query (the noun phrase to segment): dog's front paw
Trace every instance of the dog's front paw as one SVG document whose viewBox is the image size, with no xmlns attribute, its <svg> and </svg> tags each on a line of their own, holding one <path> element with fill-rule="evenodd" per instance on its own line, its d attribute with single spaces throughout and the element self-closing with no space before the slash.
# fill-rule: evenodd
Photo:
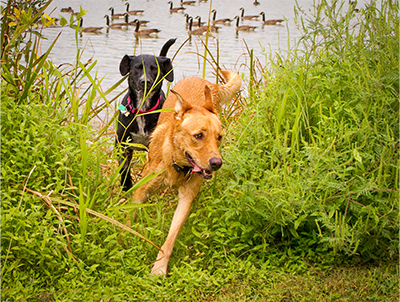
<svg viewBox="0 0 400 302">
<path fill-rule="evenodd" d="M 165 256 L 161 250 L 158 255 L 157 259 L 153 265 L 153 267 L 151 273 L 152 276 L 167 276 L 167 272 L 169 259 L 166 259 L 169 257 L 165 257 Z"/>
<path fill-rule="evenodd" d="M 151 274 L 153 276 L 161 276 L 165 277 L 167 274 L 167 266 L 162 265 L 160 266 L 156 264 L 155 264 L 152 269 Z"/>
</svg>

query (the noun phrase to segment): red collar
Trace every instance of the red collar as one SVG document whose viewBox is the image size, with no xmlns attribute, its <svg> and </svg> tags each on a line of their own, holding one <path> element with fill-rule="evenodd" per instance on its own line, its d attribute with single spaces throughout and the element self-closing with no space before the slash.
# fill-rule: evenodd
<svg viewBox="0 0 400 302">
<path fill-rule="evenodd" d="M 156 105 L 152 108 L 148 110 L 143 111 L 135 108 L 133 108 L 133 104 L 131 104 L 131 101 L 130 96 L 128 96 L 127 101 L 127 109 L 128 107 L 131 111 L 133 113 L 137 112 L 137 114 L 142 114 L 151 112 L 156 110 L 159 105 L 160 102 L 162 98 L 162 97 L 161 93 L 160 96 L 157 101 Z"/>
</svg>

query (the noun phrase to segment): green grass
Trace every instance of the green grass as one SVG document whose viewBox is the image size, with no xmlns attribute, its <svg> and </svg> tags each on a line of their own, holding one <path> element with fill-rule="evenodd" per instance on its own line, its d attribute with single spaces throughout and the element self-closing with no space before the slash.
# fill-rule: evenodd
<svg viewBox="0 0 400 302">
<path fill-rule="evenodd" d="M 250 97 L 244 113 L 238 122 L 233 122 L 229 131 L 230 141 L 225 145 L 228 177 L 222 199 L 229 199 L 234 195 L 233 209 L 222 215 L 236 216 L 237 231 L 251 234 L 254 244 L 278 240 L 278 245 L 299 246 L 305 245 L 306 250 L 313 246 L 336 254 L 370 259 L 393 256 L 397 254 L 398 231 L 398 91 L 398 18 L 388 13 L 387 18 L 397 26 L 385 26 L 378 32 L 380 24 L 377 19 L 373 29 L 367 24 L 361 24 L 352 32 L 344 33 L 341 28 L 346 26 L 346 22 L 327 26 L 323 17 L 313 20 L 315 29 L 307 28 L 299 49 L 294 49 L 288 58 L 279 57 L 266 68 L 264 76 L 265 85 L 260 85 L 259 90 Z M 320 6 L 316 15 L 332 14 L 336 7 Z M 370 15 L 377 14 L 377 9 L 372 5 L 364 13 Z M 341 40 L 331 34 L 339 32 Z M 315 43 L 316 38 L 324 42 Z M 368 39 L 373 35 L 374 41 Z"/>
<path fill-rule="evenodd" d="M 223 118 L 225 137 L 223 148 L 224 166 L 214 179 L 205 184 L 177 241 L 170 264 L 170 275 L 166 278 L 150 276 L 151 265 L 168 231 L 176 205 L 176 195 L 168 189 L 144 205 L 117 205 L 132 194 L 124 195 L 118 185 L 117 151 L 111 151 L 108 134 L 115 125 L 115 116 L 104 122 L 100 131 L 91 125 L 97 113 L 103 110 L 113 111 L 115 99 L 108 101 L 107 96 L 124 78 L 103 94 L 100 79 L 90 76 L 89 71 L 96 68 L 95 63 L 81 63 L 79 50 L 73 67 L 59 70 L 45 56 L 37 58 L 35 50 L 41 35 L 23 31 L 42 13 L 25 8 L 26 16 L 17 17 L 12 6 L 7 6 L 10 16 L 2 25 L 2 36 L 9 35 L 12 39 L 2 41 L 2 53 L 1 113 L 2 157 L 1 174 L 1 299 L 5 301 L 398 301 L 399 191 L 399 131 L 398 126 L 399 104 L 399 32 L 398 1 L 387 1 L 378 9 L 373 2 L 356 14 L 342 2 L 334 1 L 316 6 L 314 12 L 306 14 L 297 8 L 297 21 L 304 37 L 285 54 L 266 54 L 267 63 L 263 64 L 249 52 L 253 79 L 247 79 L 249 96 L 226 110 Z M 132 209 L 138 210 L 138 217 L 131 229 L 121 226 Z M 77 92 L 84 81 L 90 83 L 79 98 Z M 221 60 L 211 57 L 214 64 Z"/>
</svg>

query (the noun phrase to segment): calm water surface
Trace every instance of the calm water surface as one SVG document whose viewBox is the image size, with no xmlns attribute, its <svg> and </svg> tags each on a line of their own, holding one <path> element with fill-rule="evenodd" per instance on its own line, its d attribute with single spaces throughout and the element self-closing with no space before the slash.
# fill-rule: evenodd
<svg viewBox="0 0 400 302">
<path fill-rule="evenodd" d="M 262 26 L 260 21 L 244 21 L 240 23 L 258 27 L 254 32 L 236 32 L 234 22 L 230 25 L 219 25 L 220 29 L 209 42 L 212 53 L 216 55 L 218 42 L 220 61 L 220 65 L 228 69 L 232 69 L 248 75 L 249 58 L 246 46 L 254 51 L 254 55 L 259 59 L 262 64 L 267 62 L 270 52 L 285 55 L 288 45 L 288 40 L 291 44 L 301 36 L 294 23 L 294 0 L 258 0 L 260 6 L 253 5 L 254 0 L 214 0 L 211 7 L 217 10 L 217 18 L 232 18 L 240 14 L 240 7 L 244 7 L 246 15 L 255 15 L 265 11 L 266 19 L 284 18 L 288 20 L 280 26 Z M 105 91 L 121 78 L 119 71 L 119 64 L 123 56 L 144 53 L 158 55 L 163 44 L 170 38 L 177 38 L 176 43 L 169 49 L 168 56 L 172 57 L 185 40 L 189 37 L 185 23 L 184 13 L 170 13 L 168 0 L 136 0 L 130 2 L 130 10 L 141 9 L 145 11 L 141 17 L 130 16 L 130 22 L 136 18 L 150 21 L 146 28 L 156 28 L 162 30 L 156 37 L 135 39 L 133 25 L 126 30 L 108 29 L 104 27 L 100 34 L 84 33 L 78 39 L 78 47 L 84 50 L 82 61 L 92 58 L 97 61 L 98 78 L 105 77 L 102 83 L 102 87 Z M 110 14 L 109 9 L 112 5 L 115 9 L 115 13 L 124 13 L 126 1 L 110 0 L 72 0 L 68 1 L 54 0 L 46 11 L 56 18 L 60 14 L 69 20 L 71 14 L 59 12 L 62 8 L 71 6 L 76 12 L 81 7 L 88 11 L 84 17 L 84 27 L 95 26 L 105 26 L 104 15 Z M 185 77 L 197 75 L 202 76 L 202 61 L 196 53 L 204 53 L 199 37 L 193 36 L 191 40 L 179 51 L 174 61 L 175 82 Z M 50 40 L 43 42 L 42 51 L 45 51 L 47 47 L 61 31 L 62 33 L 50 56 L 55 64 L 71 63 L 75 61 L 76 50 L 75 33 L 73 29 L 66 27 L 64 28 L 49 28 L 44 30 L 44 35 Z M 186 6 L 185 12 L 194 17 L 201 16 L 202 21 L 207 21 L 210 5 L 210 0 L 206 3 L 197 3 L 193 6 Z M 299 5 L 307 11 L 313 6 L 313 0 L 298 0 Z M 207 65 L 206 78 L 215 81 L 212 75 L 213 69 Z M 127 83 L 123 83 L 114 93 L 116 94 L 127 87 Z M 175 0 L 174 7 L 180 6 L 179 1 Z M 118 20 L 114 22 L 123 22 Z"/>
</svg>

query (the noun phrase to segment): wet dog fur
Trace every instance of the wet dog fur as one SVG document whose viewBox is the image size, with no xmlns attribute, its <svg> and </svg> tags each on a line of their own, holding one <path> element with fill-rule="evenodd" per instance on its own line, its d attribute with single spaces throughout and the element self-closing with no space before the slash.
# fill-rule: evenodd
<svg viewBox="0 0 400 302">
<path fill-rule="evenodd" d="M 133 199 L 135 201 L 145 202 L 150 196 L 165 186 L 175 187 L 178 191 L 178 204 L 166 240 L 158 254 L 157 259 L 152 268 L 152 275 L 166 275 L 169 262 L 175 241 L 189 214 L 191 205 L 198 194 L 204 180 L 212 178 L 212 173 L 220 168 L 223 162 L 219 149 L 222 139 L 222 130 L 219 118 L 219 111 L 222 104 L 230 102 L 239 90 L 241 85 L 241 77 L 233 71 L 220 71 L 226 81 L 225 85 L 214 84 L 199 77 L 192 77 L 179 81 L 174 87 L 165 102 L 163 108 L 172 108 L 172 111 L 161 113 L 157 126 L 152 135 L 149 149 L 148 158 L 143 171 L 143 175 L 154 173 L 161 173 L 147 183 L 136 190 Z"/>
</svg>

